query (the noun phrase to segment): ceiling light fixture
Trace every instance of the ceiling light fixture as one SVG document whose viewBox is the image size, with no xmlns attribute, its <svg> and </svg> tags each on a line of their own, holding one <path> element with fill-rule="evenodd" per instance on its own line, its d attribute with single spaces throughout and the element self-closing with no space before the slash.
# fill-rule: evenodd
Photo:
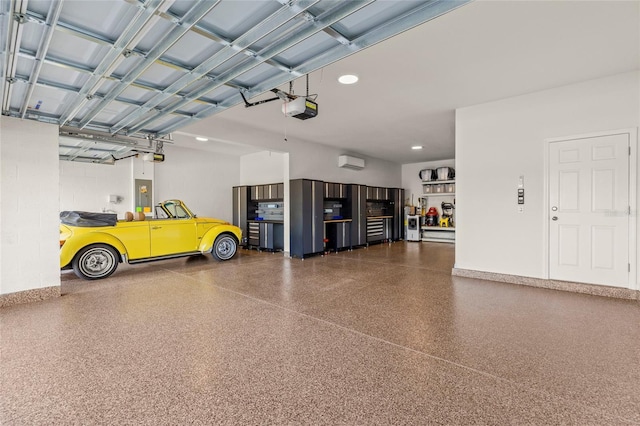
<svg viewBox="0 0 640 426">
<path fill-rule="evenodd" d="M 348 85 L 356 83 L 359 79 L 357 75 L 345 74 L 347 75 L 343 75 L 338 78 L 338 81 L 342 84 Z"/>
<path fill-rule="evenodd" d="M 195 139 L 198 141 L 202 142 L 206 142 L 210 139 L 203 137 L 196 137 Z"/>
<path fill-rule="evenodd" d="M 411 149 L 414 150 L 419 150 L 423 149 L 423 146 L 412 146 Z"/>
</svg>

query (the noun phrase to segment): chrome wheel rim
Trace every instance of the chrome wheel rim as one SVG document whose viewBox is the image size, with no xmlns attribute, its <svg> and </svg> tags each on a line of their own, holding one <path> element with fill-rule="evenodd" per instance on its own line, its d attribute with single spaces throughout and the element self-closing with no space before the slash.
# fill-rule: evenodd
<svg viewBox="0 0 640 426">
<path fill-rule="evenodd" d="M 108 249 L 100 248 L 93 248 L 84 253 L 79 260 L 79 266 L 82 272 L 86 275 L 94 278 L 108 275 L 113 268 L 116 260 L 112 253 Z"/>
<path fill-rule="evenodd" d="M 215 247 L 216 253 L 220 259 L 226 260 L 232 257 L 235 253 L 236 249 L 236 245 L 234 240 L 230 237 L 225 237 L 218 242 Z"/>
</svg>

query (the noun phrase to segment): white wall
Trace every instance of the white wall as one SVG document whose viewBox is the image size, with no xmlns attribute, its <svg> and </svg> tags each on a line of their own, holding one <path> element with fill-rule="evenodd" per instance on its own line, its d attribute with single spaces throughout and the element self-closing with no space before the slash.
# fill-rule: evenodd
<svg viewBox="0 0 640 426">
<path fill-rule="evenodd" d="M 180 199 L 197 215 L 203 217 L 211 217 L 232 221 L 232 187 L 240 184 L 240 157 L 225 155 L 204 151 L 173 147 L 164 145 L 165 162 L 155 164 L 155 174 L 154 189 L 156 202 L 168 199 Z"/>
<path fill-rule="evenodd" d="M 77 210 L 98 212 L 109 210 L 117 213 L 119 218 L 123 218 L 125 211 L 133 211 L 133 202 L 132 162 L 143 160 L 130 158 L 118 161 L 113 165 L 97 164 L 67 161 L 59 161 L 60 179 L 60 211 L 71 210 Z M 108 195 L 117 195 L 123 198 L 120 203 L 109 203 Z"/>
<path fill-rule="evenodd" d="M 401 165 L 393 162 L 371 158 L 355 153 L 346 152 L 340 149 L 318 144 L 298 142 L 290 142 L 290 179 L 307 178 L 331 182 L 363 184 L 371 186 L 394 187 L 401 187 Z M 353 170 L 338 167 L 338 157 L 344 154 L 365 159 L 365 168 L 361 170 Z"/>
<path fill-rule="evenodd" d="M 374 186 L 393 187 L 401 187 L 401 164 L 367 157 L 355 152 L 349 152 L 342 149 L 310 142 L 292 137 L 284 141 L 281 134 L 270 133 L 247 124 L 240 125 L 236 122 L 216 116 L 214 125 L 212 121 L 204 120 L 198 121 L 187 127 L 185 131 L 194 134 L 208 135 L 217 134 L 220 138 L 238 144 L 253 146 L 257 144 L 267 151 L 289 153 L 290 179 L 307 178 L 331 182 L 354 183 Z M 365 169 L 360 171 L 338 168 L 338 157 L 344 154 L 364 158 L 366 163 Z"/>
<path fill-rule="evenodd" d="M 240 185 L 256 185 L 274 183 L 280 183 L 284 182 L 285 168 L 288 168 L 288 161 L 285 161 L 285 154 L 271 151 L 264 151 L 245 155 L 240 158 Z"/>
<path fill-rule="evenodd" d="M 546 278 L 545 232 L 546 214 L 544 210 L 544 155 L 545 139 L 636 127 L 640 126 L 640 73 L 632 72 L 456 110 L 456 167 L 457 203 L 456 268 L 517 275 L 538 278 Z M 516 192 L 519 175 L 525 175 L 525 213 L 517 213 Z"/>
<path fill-rule="evenodd" d="M 422 182 L 419 176 L 419 172 L 424 169 L 435 169 L 439 167 L 450 167 L 455 168 L 455 161 L 453 158 L 448 160 L 444 160 L 427 162 L 404 164 L 401 169 L 402 177 L 402 186 L 405 190 L 405 205 L 408 200 L 410 205 L 419 206 L 419 196 L 423 194 Z M 433 205 L 439 206 L 439 201 Z"/>
<path fill-rule="evenodd" d="M 0 117 L 0 171 L 1 175 L 0 234 L 0 295 L 32 289 L 60 286 L 59 254 L 58 149 L 58 126 L 4 117 Z"/>
<path fill-rule="evenodd" d="M 115 211 L 121 219 L 126 211 L 134 211 L 134 179 L 149 179 L 153 181 L 153 196 L 154 204 L 167 199 L 181 199 L 199 216 L 215 217 L 231 221 L 231 187 L 239 184 L 239 157 L 216 154 L 211 152 L 164 145 L 165 161 L 161 163 L 146 162 L 139 158 L 132 158 L 119 161 L 112 165 L 60 161 L 60 210 L 74 210 L 97 211 L 110 210 Z M 115 204 L 107 202 L 109 193 L 123 197 L 122 202 Z"/>
</svg>

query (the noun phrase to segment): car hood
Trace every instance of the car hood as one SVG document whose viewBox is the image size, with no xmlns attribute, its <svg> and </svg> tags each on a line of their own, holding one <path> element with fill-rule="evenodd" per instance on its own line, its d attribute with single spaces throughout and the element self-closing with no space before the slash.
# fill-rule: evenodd
<svg viewBox="0 0 640 426">
<path fill-rule="evenodd" d="M 220 219 L 212 218 L 195 218 L 196 222 L 200 224 L 209 224 L 224 225 L 228 225 L 231 224 L 227 221 L 225 221 Z"/>
</svg>

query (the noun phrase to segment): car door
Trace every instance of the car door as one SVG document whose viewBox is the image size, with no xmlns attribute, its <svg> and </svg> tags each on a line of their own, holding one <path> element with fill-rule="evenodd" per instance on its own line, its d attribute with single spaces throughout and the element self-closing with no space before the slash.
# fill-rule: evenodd
<svg viewBox="0 0 640 426">
<path fill-rule="evenodd" d="M 172 210 L 173 218 L 153 219 L 150 224 L 150 234 L 151 256 L 154 257 L 193 252 L 197 251 L 197 229 L 196 220 L 192 217 L 178 205 L 164 205 Z"/>
</svg>

